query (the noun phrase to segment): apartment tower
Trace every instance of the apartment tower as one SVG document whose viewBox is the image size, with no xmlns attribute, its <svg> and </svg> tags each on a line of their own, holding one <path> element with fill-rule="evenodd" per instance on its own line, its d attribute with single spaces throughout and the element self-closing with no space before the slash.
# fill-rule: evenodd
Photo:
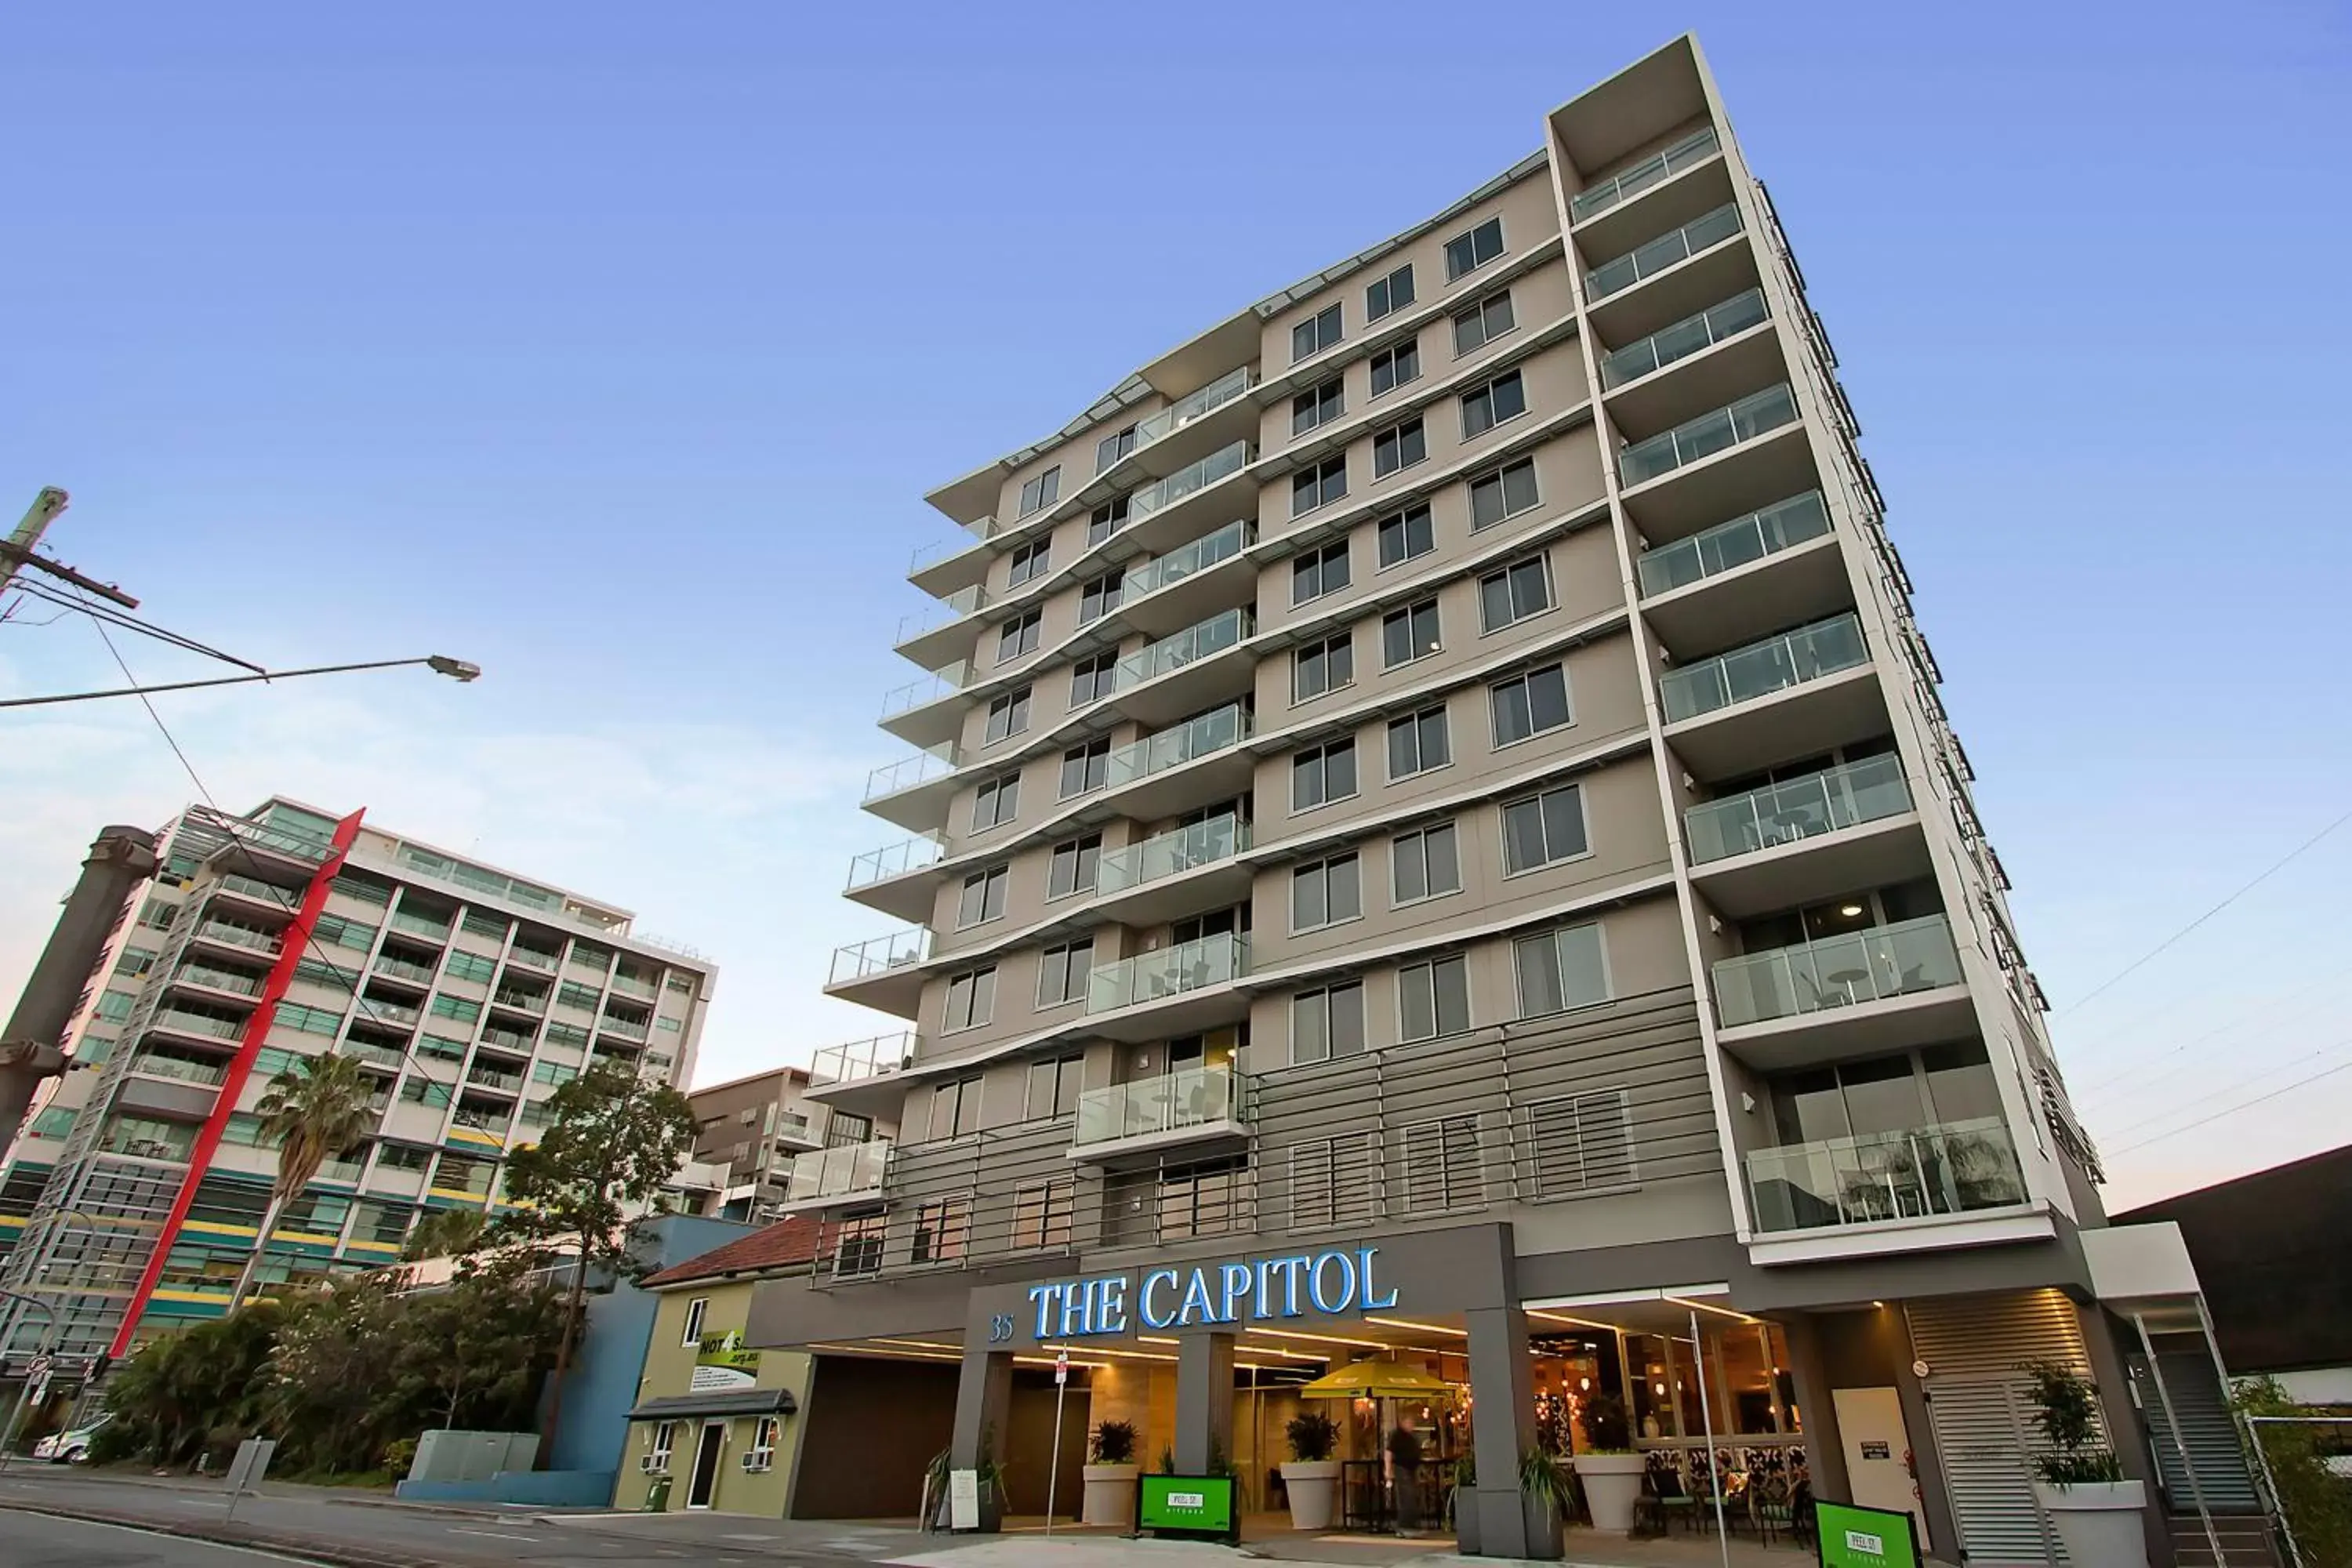
<svg viewBox="0 0 2352 1568">
<path fill-rule="evenodd" d="M 66 1036 L 75 1069 L 47 1084 L 0 1173 L 0 1263 L 8 1285 L 55 1309 L 56 1323 L 24 1307 L 6 1319 L 11 1374 L 37 1346 L 60 1354 L 68 1372 L 187 1321 L 220 1316 L 254 1247 L 277 1163 L 262 1142 L 255 1109 L 276 1073 L 296 1059 L 335 1053 L 354 1058 L 375 1081 L 381 1119 L 372 1138 L 328 1164 L 279 1218 L 259 1279 L 276 1284 L 394 1261 L 419 1215 L 446 1207 L 496 1210 L 503 1151 L 546 1123 L 553 1089 L 600 1060 L 677 1084 L 691 1071 L 715 970 L 694 952 L 634 933 L 627 910 L 516 876 L 362 822 L 276 797 L 243 816 L 192 806 L 158 833 L 160 870 L 127 901 Z"/>
</svg>

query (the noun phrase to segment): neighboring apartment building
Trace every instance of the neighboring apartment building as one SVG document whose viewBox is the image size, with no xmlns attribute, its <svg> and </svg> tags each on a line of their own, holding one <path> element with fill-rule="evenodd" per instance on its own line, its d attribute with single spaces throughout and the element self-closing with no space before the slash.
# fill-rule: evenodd
<svg viewBox="0 0 2352 1568">
<path fill-rule="evenodd" d="M 545 1125 L 555 1086 L 607 1059 L 675 1084 L 691 1072 L 715 972 L 700 956 L 633 933 L 628 911 L 499 870 L 363 823 L 276 797 L 243 817 L 192 806 L 160 832 L 162 870 L 129 900 L 66 1037 L 77 1068 L 47 1085 L 0 1173 L 0 1239 L 14 1287 L 32 1290 L 58 1310 L 52 1346 L 71 1358 L 113 1352 L 176 1321 L 219 1315 L 254 1245 L 277 1157 L 260 1143 L 255 1105 L 288 1062 L 332 1051 L 357 1059 L 376 1079 L 382 1121 L 364 1147 L 328 1164 L 280 1221 L 262 1278 L 275 1282 L 391 1261 L 419 1213 L 439 1206 L 497 1207 L 502 1152 Z M 0 1343 L 24 1353 L 47 1331 L 39 1314 L 18 1310 Z M 717 1198 L 715 1174 L 688 1167 L 679 1194 L 694 1208 Z"/>
<path fill-rule="evenodd" d="M 893 1120 L 877 1124 L 870 1118 L 832 1109 L 804 1098 L 811 1082 L 810 1068 L 782 1067 L 692 1090 L 690 1099 L 698 1128 L 695 1160 L 723 1171 L 723 1212 L 730 1218 L 765 1220 L 786 1195 L 793 1157 L 807 1152 L 866 1142 L 895 1133 Z"/>
<path fill-rule="evenodd" d="M 931 1358 L 962 1466 L 1035 1421 L 1037 1370 L 1066 1345 L 1100 1415 L 1125 1415 L 1188 1472 L 1230 1458 L 1255 1508 L 1280 1449 L 1281 1390 L 1362 1349 L 1391 1348 L 1475 1394 L 1478 1508 L 1489 1552 L 1523 1544 L 1517 1460 L 1538 1437 L 1580 1445 L 1570 1415 L 1597 1391 L 1624 1399 L 1643 1447 L 1697 1479 L 1727 1442 L 1744 1470 L 1914 1512 L 1937 1553 L 2041 1562 L 2056 1548 L 2027 1474 L 2016 1363 L 2043 1353 L 2095 1371 L 2119 1427 L 2132 1407 L 2086 1237 L 2102 1223 L 2096 1159 L 2068 1103 L 2021 943 L 1829 343 L 1764 187 L 1747 168 L 1696 43 L 1683 38 L 1546 117 L 1540 150 L 1436 216 L 1238 313 L 1132 374 L 1062 430 L 931 494 L 967 533 L 911 573 L 940 609 L 902 632 L 898 651 L 936 673 L 887 700 L 882 726 L 919 750 L 874 777 L 866 809 L 916 837 L 856 861 L 847 896 L 910 927 L 837 954 L 828 992 L 907 1019 L 908 1035 L 819 1057 L 818 1100 L 901 1123 L 900 1140 L 799 1156 L 789 1199 L 839 1226 L 823 1284 L 762 1287 L 751 1340 L 870 1357 Z M 1432 1429 L 1440 1458 L 1473 1441 L 1463 1405 Z M 1376 1458 L 1379 1434 L 1349 1427 L 1346 1453 Z"/>
</svg>

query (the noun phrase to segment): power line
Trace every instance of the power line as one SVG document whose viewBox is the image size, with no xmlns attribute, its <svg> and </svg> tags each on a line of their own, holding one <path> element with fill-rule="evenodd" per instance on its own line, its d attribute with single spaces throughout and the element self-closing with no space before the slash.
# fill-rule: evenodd
<svg viewBox="0 0 2352 1568">
<path fill-rule="evenodd" d="M 2348 822 L 2352 822 L 2352 810 L 2347 810 L 2285 856 L 2082 997 L 2059 1011 L 2058 1017 L 2073 1014 L 2174 945 Z"/>
<path fill-rule="evenodd" d="M 2352 1069 L 2352 1061 L 2347 1061 L 2284 1086 L 2258 1098 L 2231 1106 L 2147 1139 L 2110 1151 L 2109 1154 L 2119 1155 L 2162 1142 L 2225 1117 L 2280 1097 L 2324 1079 Z"/>
<path fill-rule="evenodd" d="M 28 580 L 16 584 L 17 591 L 26 595 L 152 638 L 178 648 L 255 672 L 264 672 L 265 668 L 135 616 L 82 599 L 74 598 Z"/>
<path fill-rule="evenodd" d="M 2237 1080 L 2231 1088 L 2243 1089 L 2285 1072 L 2324 1059 L 2352 1045 L 2352 1040 L 2345 1040 L 2302 1054 Z M 2162 1122 L 2186 1110 L 2197 1109 L 2194 1101 L 2185 1104 L 2178 1104 L 2148 1115 L 2116 1130 L 2109 1135 L 2120 1137 Z"/>
<path fill-rule="evenodd" d="M 2305 986 L 2263 1004 L 2259 1010 L 2232 1018 L 2148 1060 L 2126 1066 L 2075 1091 L 2077 1100 L 2097 1098 L 2113 1087 L 2126 1084 L 2125 1095 L 2135 1093 L 2197 1064 L 2192 1062 L 2153 1078 L 2144 1076 L 2149 1068 L 2168 1060 L 2217 1037 L 2274 1020 L 2287 1005 L 2298 1003 L 2352 971 L 2352 960 L 2334 970 L 2321 973 Z"/>
</svg>

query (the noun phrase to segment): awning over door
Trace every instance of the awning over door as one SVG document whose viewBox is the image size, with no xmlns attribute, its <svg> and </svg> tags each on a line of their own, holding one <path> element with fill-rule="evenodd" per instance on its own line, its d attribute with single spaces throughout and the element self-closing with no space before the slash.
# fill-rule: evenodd
<svg viewBox="0 0 2352 1568">
<path fill-rule="evenodd" d="M 643 1402 L 627 1413 L 630 1421 L 652 1421 L 705 1417 L 749 1416 L 795 1414 L 797 1402 L 790 1389 L 777 1388 L 709 1392 L 660 1397 Z"/>
</svg>

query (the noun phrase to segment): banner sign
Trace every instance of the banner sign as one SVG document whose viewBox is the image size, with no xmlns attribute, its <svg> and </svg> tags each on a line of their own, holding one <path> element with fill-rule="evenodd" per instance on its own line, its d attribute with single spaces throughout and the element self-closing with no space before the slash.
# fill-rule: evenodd
<svg viewBox="0 0 2352 1568">
<path fill-rule="evenodd" d="M 1822 1501 L 1815 1502 L 1820 1563 L 1825 1568 L 1919 1568 L 1921 1559 L 1916 1539 L 1912 1517 L 1907 1513 Z"/>
<path fill-rule="evenodd" d="M 1034 1310 L 1034 1334 L 1039 1339 L 1124 1334 L 1133 1326 L 1151 1330 L 1339 1315 L 1353 1310 L 1386 1310 L 1398 1306 L 1397 1291 L 1376 1283 L 1377 1247 L 1368 1247 L 1198 1265 L 1187 1268 L 1161 1268 L 1036 1285 L 1026 1293 Z"/>
<path fill-rule="evenodd" d="M 750 1389 L 756 1385 L 761 1352 L 743 1347 L 741 1331 L 730 1331 L 701 1336 L 688 1392 L 698 1394 Z"/>
<path fill-rule="evenodd" d="M 1139 1480 L 1137 1521 L 1139 1529 L 1188 1536 L 1213 1536 L 1238 1542 L 1238 1516 L 1232 1476 L 1188 1476 L 1143 1474 Z"/>
</svg>

